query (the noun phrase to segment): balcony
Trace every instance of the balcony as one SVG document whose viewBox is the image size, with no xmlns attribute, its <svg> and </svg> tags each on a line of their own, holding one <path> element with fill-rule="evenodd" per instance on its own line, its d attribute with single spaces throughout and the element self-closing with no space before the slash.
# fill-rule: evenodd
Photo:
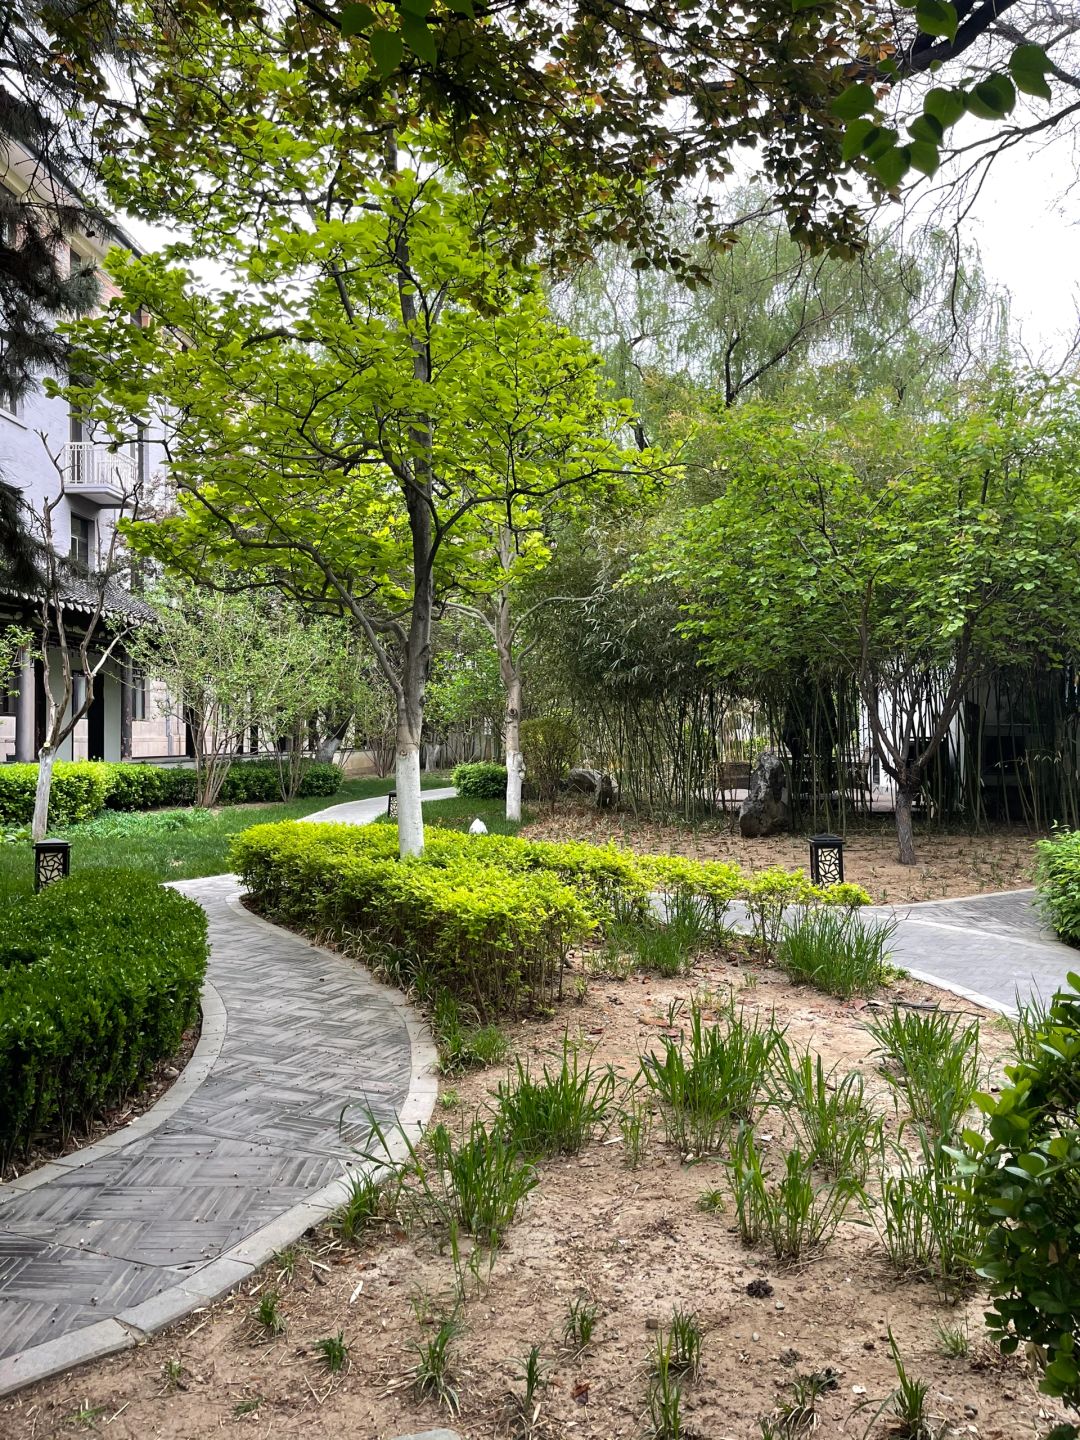
<svg viewBox="0 0 1080 1440">
<path fill-rule="evenodd" d="M 132 496 L 136 486 L 137 470 L 135 459 L 127 450 L 114 451 L 107 445 L 91 442 L 69 442 L 63 448 L 62 463 L 65 490 L 72 495 L 77 495 L 104 506 L 120 506 Z"/>
</svg>

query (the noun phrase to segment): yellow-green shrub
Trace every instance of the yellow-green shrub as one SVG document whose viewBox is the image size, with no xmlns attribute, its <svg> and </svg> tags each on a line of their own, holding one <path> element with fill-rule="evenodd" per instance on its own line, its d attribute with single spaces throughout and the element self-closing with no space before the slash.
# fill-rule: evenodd
<svg viewBox="0 0 1080 1440">
<path fill-rule="evenodd" d="M 549 1003 L 559 992 L 568 949 L 588 935 L 596 923 L 580 899 L 554 875 L 524 866 L 512 868 L 456 845 L 451 831 L 435 837 L 422 857 L 397 860 L 378 831 L 385 828 L 281 823 L 254 827 L 237 836 L 231 856 L 237 871 L 267 913 L 310 932 L 365 937 L 395 952 L 406 980 L 420 973 L 430 994 L 445 990 L 473 1006 L 483 1022 Z"/>
<path fill-rule="evenodd" d="M 61 826 L 90 818 L 103 808 L 109 785 L 109 765 L 97 762 L 58 762 L 54 765 L 50 797 L 50 825 Z M 0 823 L 15 825 L 27 824 L 32 820 L 38 776 L 38 764 L 15 763 L 0 766 Z"/>
</svg>

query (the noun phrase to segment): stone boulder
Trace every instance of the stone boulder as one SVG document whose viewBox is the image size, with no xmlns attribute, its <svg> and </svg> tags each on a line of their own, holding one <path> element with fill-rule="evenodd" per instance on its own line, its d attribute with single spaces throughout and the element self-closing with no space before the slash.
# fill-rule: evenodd
<svg viewBox="0 0 1080 1440">
<path fill-rule="evenodd" d="M 566 782 L 566 789 L 571 792 L 593 796 L 597 808 L 612 808 L 616 799 L 614 782 L 611 776 L 587 767 L 575 767 L 569 771 Z"/>
<path fill-rule="evenodd" d="M 739 829 L 743 838 L 760 838 L 787 829 L 790 824 L 790 811 L 784 766 L 776 751 L 764 751 L 758 758 L 750 774 L 748 793 L 739 808 Z"/>
</svg>

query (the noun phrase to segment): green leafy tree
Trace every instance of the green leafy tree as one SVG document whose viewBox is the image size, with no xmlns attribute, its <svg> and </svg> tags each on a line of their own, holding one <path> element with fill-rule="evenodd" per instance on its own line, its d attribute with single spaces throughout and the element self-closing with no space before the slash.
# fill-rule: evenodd
<svg viewBox="0 0 1080 1440">
<path fill-rule="evenodd" d="M 876 754 L 894 782 L 900 860 L 913 863 L 912 806 L 977 678 L 995 668 L 1038 659 L 1061 662 L 1080 642 L 1080 613 L 1071 558 L 1080 542 L 1073 480 L 1080 455 L 1080 391 L 1033 377 L 1025 382 L 1000 381 L 990 394 L 964 397 L 948 418 L 921 425 L 874 404 L 862 407 L 832 426 L 749 405 L 728 415 L 718 467 L 719 497 L 690 511 L 653 552 L 650 569 L 679 588 L 687 632 L 699 638 L 705 658 L 718 674 L 753 688 L 794 669 L 848 677 L 858 687 Z"/>
<path fill-rule="evenodd" d="M 252 584 L 273 586 L 313 607 L 347 615 L 367 639 L 396 704 L 399 831 L 403 854 L 423 847 L 418 761 L 436 594 L 449 598 L 460 587 L 485 588 L 490 558 L 485 518 L 622 470 L 625 460 L 613 428 L 597 429 L 595 359 L 585 346 L 549 321 L 534 271 L 508 266 L 468 197 L 408 167 L 388 143 L 385 176 L 361 207 L 279 218 L 273 235 L 235 249 L 233 285 L 202 292 L 162 258 L 116 263 L 125 298 L 103 318 L 80 326 L 79 372 L 96 378 L 80 392 L 80 403 L 120 434 L 132 413 L 150 418 L 163 431 L 181 506 L 176 516 L 132 531 L 133 542 L 195 579 L 223 566 Z M 131 305 L 144 306 L 159 322 L 142 330 L 126 320 Z M 317 177 L 326 157 L 308 159 Z"/>
</svg>

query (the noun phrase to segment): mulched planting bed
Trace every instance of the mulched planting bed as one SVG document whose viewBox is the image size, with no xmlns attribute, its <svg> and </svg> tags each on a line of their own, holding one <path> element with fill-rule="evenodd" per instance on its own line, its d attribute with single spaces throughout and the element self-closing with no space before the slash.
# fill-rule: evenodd
<svg viewBox="0 0 1080 1440">
<path fill-rule="evenodd" d="M 900 904 L 1031 887 L 1037 836 L 1020 826 L 1000 826 L 976 833 L 931 831 L 916 834 L 917 864 L 905 867 L 898 863 L 896 833 L 891 817 L 852 821 L 845 833 L 845 879 L 865 887 L 876 904 Z M 610 840 L 646 854 L 682 854 L 696 858 L 732 861 L 750 871 L 777 865 L 785 869 L 809 866 L 807 836 L 784 834 L 751 840 L 741 838 L 733 821 L 690 826 L 640 819 L 623 812 L 599 811 L 591 804 L 563 799 L 554 815 L 546 814 L 525 825 L 519 833 L 526 838 L 560 841 L 579 840 L 602 844 Z"/>
<path fill-rule="evenodd" d="M 657 1118 L 640 1169 L 627 1169 L 617 1125 L 576 1155 L 539 1162 L 539 1181 L 480 1283 L 470 1283 L 449 1356 L 461 1413 L 454 1419 L 412 1390 L 409 1369 L 453 1303 L 454 1264 L 427 1231 L 379 1221 L 352 1244 L 320 1230 L 238 1292 L 135 1350 L 0 1401 L 0 1436 L 21 1440 L 92 1430 L 111 1437 L 263 1436 L 380 1439 L 448 1424 L 469 1440 L 526 1434 L 599 1440 L 644 1436 L 649 1353 L 676 1306 L 697 1313 L 704 1335 L 700 1373 L 683 1390 L 683 1434 L 705 1440 L 760 1440 L 761 1418 L 775 1412 L 798 1378 L 816 1374 L 830 1386 L 815 1403 L 819 1436 L 861 1436 L 897 1379 L 888 1348 L 890 1329 L 909 1372 L 928 1383 L 927 1412 L 943 1435 L 1019 1440 L 1041 1435 L 1063 1416 L 1041 1395 L 1023 1357 L 1004 1359 L 981 1337 L 982 1298 L 976 1289 L 947 1304 L 929 1281 L 897 1277 L 874 1231 L 854 1210 L 826 1249 L 781 1266 L 767 1249 L 740 1244 L 722 1156 L 689 1162 L 666 1142 Z M 584 998 L 566 999 L 549 1019 L 520 1022 L 510 1032 L 512 1051 L 537 1067 L 561 1047 L 565 1031 L 594 1048 L 593 1065 L 610 1062 L 628 1077 L 642 1055 L 684 1029 L 691 993 L 714 1015 L 730 988 L 737 1005 L 775 1018 L 792 1046 L 820 1051 L 827 1066 L 858 1067 L 892 1138 L 900 1122 L 863 1023 L 899 1000 L 916 1007 L 935 1004 L 979 1018 L 985 1081 L 996 1085 L 1011 1042 L 1002 1021 L 907 979 L 895 982 L 874 1001 L 841 1002 L 790 982 L 741 948 L 701 958 L 686 978 L 591 976 Z M 491 1100 L 505 1067 L 444 1080 L 437 1116 L 452 1130 Z M 568 1306 L 582 1297 L 598 1307 L 595 1334 L 575 1356 L 562 1341 Z M 755 1126 L 761 1148 L 772 1170 L 790 1145 L 785 1116 L 771 1109 Z M 525 1428 L 516 1397 L 523 1395 L 522 1364 L 532 1344 L 540 1344 L 545 1379 Z M 270 1339 L 251 1316 L 268 1291 L 276 1291 L 285 1332 Z M 334 1375 L 314 1346 L 340 1332 L 349 1355 L 346 1369 Z M 952 1359 L 943 1352 L 939 1326 L 967 1334 L 967 1352 Z M 700 1209 L 702 1193 L 716 1189 L 727 1198 L 719 1213 Z M 879 1438 L 893 1433 L 884 1415 L 869 1432 Z"/>
</svg>

